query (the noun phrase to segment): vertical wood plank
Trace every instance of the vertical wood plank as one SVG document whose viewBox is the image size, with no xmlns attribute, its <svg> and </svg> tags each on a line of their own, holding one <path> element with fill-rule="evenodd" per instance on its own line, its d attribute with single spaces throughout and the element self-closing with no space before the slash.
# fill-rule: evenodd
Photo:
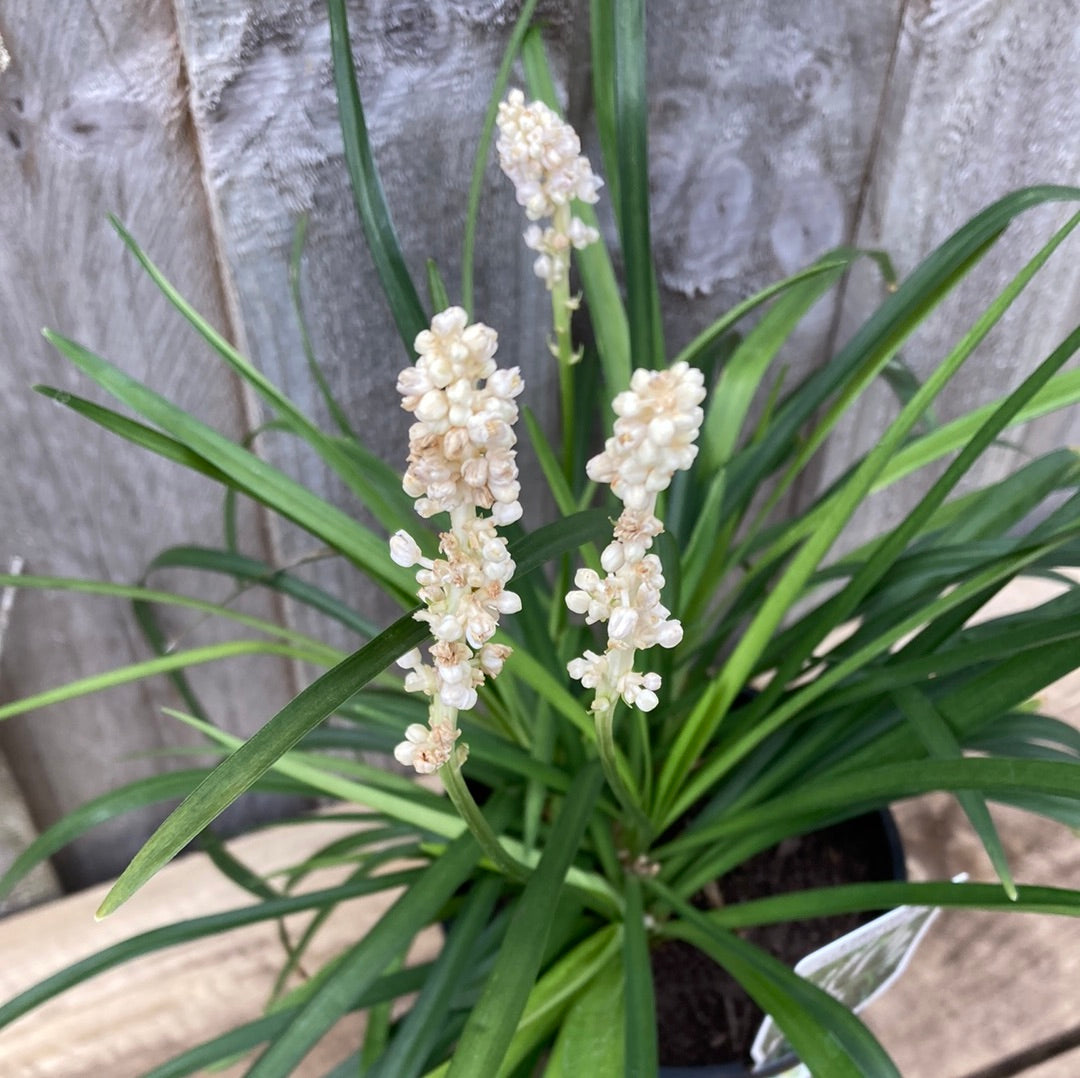
<svg viewBox="0 0 1080 1078">
<path fill-rule="evenodd" d="M 5 433 L 0 499 L 6 510 L 0 557 L 24 556 L 28 572 L 133 581 L 158 548 L 180 541 L 218 543 L 220 535 L 219 495 L 208 485 L 134 449 L 29 391 L 32 384 L 44 381 L 86 396 L 93 393 L 39 336 L 44 324 L 82 341 L 210 422 L 234 434 L 243 427 L 237 388 L 124 252 L 104 217 L 117 212 L 199 307 L 224 324 L 218 272 L 185 101 L 181 63 L 171 5 L 165 0 L 63 5 L 62 14 L 27 0 L 5 3 L 0 26 L 12 62 L 0 81 L 0 320 L 6 348 L 0 371 L 0 427 Z M 0 738 L 39 826 L 103 791 L 171 764 L 137 756 L 191 739 L 160 713 L 161 704 L 177 702 L 165 684 L 152 683 L 115 691 L 6 722 Z M 3 658 L 3 692 L 11 699 L 149 655 L 124 604 L 63 594 L 26 593 Z M 284 668 L 249 662 L 207 678 L 207 703 L 224 726 L 249 733 L 289 691 Z M 155 809 L 93 832 L 58 862 L 67 884 L 83 884 L 117 873 L 163 812 Z M 170 622 L 175 633 L 192 620 Z"/>
<path fill-rule="evenodd" d="M 737 302 L 775 280 L 803 268 L 822 252 L 850 240 L 855 227 L 855 210 L 869 161 L 899 20 L 900 0 L 867 5 L 831 3 L 825 16 L 819 5 L 717 4 L 707 0 L 650 5 L 650 140 L 654 241 L 664 299 L 669 350 L 677 349 Z M 810 314 L 792 342 L 790 385 L 818 360 L 832 318 L 832 303 L 824 300 Z"/>
<path fill-rule="evenodd" d="M 1012 189 L 1032 184 L 1074 182 L 1080 173 L 1080 98 L 1075 89 L 1080 6 L 1075 1 L 1035 0 L 1025 6 L 954 0 L 937 3 L 912 2 L 907 5 L 877 155 L 856 237 L 861 245 L 886 247 L 903 276 L 971 215 Z M 1061 341 L 1080 316 L 1080 267 L 1075 235 L 1020 297 L 955 380 L 935 410 L 942 421 L 1010 391 Z M 1057 205 L 1029 212 L 1015 222 L 979 266 L 905 347 L 902 356 L 921 377 L 927 376 L 988 303 L 1076 207 Z M 835 477 L 873 443 L 898 407 L 888 390 L 879 383 L 868 392 L 823 454 L 822 481 Z M 985 455 L 964 488 L 989 483 L 1015 469 L 1029 455 L 1068 443 L 1080 428 L 1075 410 L 1030 424 L 1007 435 L 1022 451 L 999 449 Z M 905 517 L 926 487 L 928 478 L 922 475 L 876 499 L 849 539 L 853 545 Z M 845 299 L 840 338 L 847 336 L 882 297 L 880 282 L 861 270 L 853 275 Z"/>
<path fill-rule="evenodd" d="M 6 873 L 19 855 L 33 841 L 37 833 L 29 814 L 22 792 L 1 750 L 0 753 L 0 874 Z M 57 879 L 49 864 L 42 864 L 16 885 L 8 896 L 0 900 L 0 916 L 56 896 L 60 891 Z M 13 586 L 0 590 L 0 657 L 18 591 Z M 15 557 L 5 570 L 12 575 L 20 575 L 22 568 L 22 560 Z M 0 74 L 6 66 L 6 53 L 0 40 Z"/>
</svg>

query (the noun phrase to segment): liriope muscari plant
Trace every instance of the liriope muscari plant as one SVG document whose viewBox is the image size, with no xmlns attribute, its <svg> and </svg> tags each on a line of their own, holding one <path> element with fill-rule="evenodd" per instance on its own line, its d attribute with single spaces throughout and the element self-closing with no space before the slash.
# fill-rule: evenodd
<svg viewBox="0 0 1080 1078">
<path fill-rule="evenodd" d="M 529 0 L 513 29 L 487 112 L 468 200 L 457 303 L 433 265 L 424 302 L 395 238 L 357 93 L 343 0 L 330 0 L 332 49 L 347 161 L 365 234 L 401 341 L 417 357 L 396 383 L 411 424 L 405 478 L 364 444 L 307 351 L 335 431 L 328 435 L 185 303 L 127 232 L 122 238 L 175 307 L 263 400 L 277 428 L 303 440 L 371 511 L 371 527 L 349 516 L 82 346 L 50 332 L 57 349 L 140 419 L 58 390 L 42 391 L 121 437 L 199 472 L 225 487 L 227 520 L 244 497 L 291 521 L 360 570 L 403 611 L 383 629 L 291 566 L 270 566 L 232 549 L 168 549 L 150 568 L 191 568 L 288 595 L 363 638 L 347 655 L 305 634 L 202 599 L 150 587 L 27 576 L 0 583 L 127 597 L 158 654 L 152 660 L 0 707 L 1 718 L 143 676 L 172 675 L 188 706 L 175 716 L 201 732 L 220 763 L 147 779 L 102 796 L 43 833 L 4 877 L 0 889 L 96 822 L 137 806 L 183 797 L 115 884 L 100 911 L 108 915 L 200 834 L 220 867 L 252 892 L 252 905 L 167 926 L 62 971 L 0 1007 L 0 1026 L 125 958 L 244 924 L 315 911 L 303 933 L 284 928 L 282 974 L 263 1015 L 164 1064 L 154 1077 L 194 1073 L 254 1050 L 249 1076 L 288 1078 L 318 1039 L 353 1009 L 369 1014 L 364 1045 L 331 1074 L 484 1076 L 533 1074 L 656 1075 L 659 1060 L 650 952 L 675 940 L 691 944 L 741 982 L 814 1074 L 845 1078 L 898 1074 L 888 1055 L 857 1017 L 743 937 L 753 925 L 911 904 L 1077 915 L 1080 892 L 1016 884 L 986 801 L 1002 801 L 1080 827 L 1080 735 L 1033 703 L 1041 689 L 1079 665 L 1080 589 L 1072 588 L 1026 612 L 971 619 L 1021 573 L 1055 576 L 1080 566 L 1080 465 L 1073 450 L 1057 449 L 984 486 L 970 483 L 972 465 L 1013 426 L 1080 400 L 1080 378 L 1063 368 L 1080 343 L 1075 329 L 1011 391 L 945 423 L 932 421 L 936 400 L 1080 219 L 1072 216 L 983 307 L 935 366 L 906 381 L 894 416 L 834 483 L 785 513 L 793 488 L 808 490 L 818 451 L 867 387 L 898 370 L 900 348 L 1016 217 L 1031 206 L 1080 198 L 1075 188 L 1036 187 L 1008 195 L 966 223 L 899 283 L 882 253 L 842 248 L 747 298 L 669 356 L 651 255 L 643 2 L 591 5 L 593 97 L 602 168 L 595 171 L 560 109 Z M 929 790 L 953 791 L 1000 877 L 991 883 L 885 881 L 732 902 L 725 881 L 732 869 L 783 840 Z M 501 368 L 472 271 L 486 164 L 493 150 L 525 214 L 524 241 L 551 302 L 549 348 L 558 371 L 561 435 L 554 443 L 536 421 L 519 371 Z M 275 877 L 255 880 L 206 829 L 244 789 L 336 797 L 365 814 L 355 833 Z M 190 665 L 252 652 L 300 659 L 326 670 L 246 742 L 217 729 L 183 672 Z M 783 374 L 782 348 L 809 309 L 863 258 L 883 269 L 890 290 L 849 342 L 801 381 Z M 401 888 L 379 923 L 306 979 L 308 944 L 329 913 L 348 898 Z M 866 499 L 934 464 L 938 467 L 903 520 L 866 542 L 844 542 Z M 260 635 L 202 648 L 170 647 L 153 616 L 157 606 L 191 609 Z M 432 964 L 407 966 L 411 940 L 437 924 L 446 942 Z M 548 327 L 498 324 L 503 340 L 515 334 L 543 354 Z M 517 452 L 532 452 L 548 490 L 522 489 Z M 303 885 L 328 860 L 346 867 L 341 882 L 309 892 Z M 610 191 L 614 229 L 603 230 L 593 208 Z M 529 531 L 522 522 L 554 502 L 556 518 Z M 292 262 L 297 315 L 302 320 L 299 242 Z M 530 93 L 508 87 L 519 56 Z"/>
</svg>

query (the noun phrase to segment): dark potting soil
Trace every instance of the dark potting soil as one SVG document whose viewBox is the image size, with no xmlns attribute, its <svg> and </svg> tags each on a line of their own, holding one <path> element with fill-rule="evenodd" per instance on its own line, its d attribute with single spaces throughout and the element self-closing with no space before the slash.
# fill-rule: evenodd
<svg viewBox="0 0 1080 1078">
<path fill-rule="evenodd" d="M 729 974 L 700 951 L 681 941 L 666 941 L 650 953 L 656 999 L 660 1063 L 667 1066 L 694 1066 L 735 1062 L 748 1063 L 750 1047 L 764 1014 Z M 777 894 L 840 884 L 893 879 L 892 855 L 881 818 L 875 814 L 851 820 L 805 836 L 789 839 L 745 862 L 722 878 L 715 888 L 696 896 L 693 904 L 703 909 L 716 907 L 718 898 L 726 905 Z M 758 926 L 740 931 L 740 935 L 792 967 L 806 955 L 877 916 L 866 912 L 831 916 L 808 921 Z"/>
</svg>

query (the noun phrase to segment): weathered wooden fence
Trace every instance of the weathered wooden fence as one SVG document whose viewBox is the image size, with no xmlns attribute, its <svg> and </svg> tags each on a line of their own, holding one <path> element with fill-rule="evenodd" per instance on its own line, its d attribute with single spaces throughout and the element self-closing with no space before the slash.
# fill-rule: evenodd
<svg viewBox="0 0 1080 1078">
<path fill-rule="evenodd" d="M 331 79 L 328 26 L 322 0 L 103 0 L 96 3 L 4 0 L 0 29 L 12 61 L 0 80 L 0 408 L 3 419 L 0 562 L 21 554 L 30 572 L 136 581 L 157 550 L 181 542 L 221 544 L 221 499 L 215 488 L 102 433 L 29 390 L 38 381 L 91 395 L 38 335 L 44 324 L 82 341 L 232 436 L 258 424 L 259 410 L 126 255 L 104 219 L 114 211 L 198 309 L 241 344 L 262 370 L 318 418 L 327 419 L 308 379 L 288 294 L 287 261 L 297 217 L 311 217 L 303 287 L 314 345 L 342 402 L 388 459 L 400 458 L 406 426 L 392 386 L 405 357 L 381 300 L 347 187 Z M 741 297 L 842 241 L 887 248 L 903 274 L 965 218 L 1007 190 L 1030 182 L 1074 182 L 1080 173 L 1080 107 L 1074 59 L 1080 51 L 1080 5 L 1074 0 L 836 0 L 815 4 L 658 0 L 649 6 L 655 234 L 669 345 L 676 348 Z M 368 0 L 350 5 L 355 54 L 375 148 L 406 255 L 416 273 L 434 256 L 455 288 L 468 173 L 491 83 L 518 0 Z M 154 753 L 190 739 L 159 711 L 175 699 L 163 680 L 115 690 L 4 723 L 0 744 L 16 783 L 0 786 L 0 805 L 24 800 L 36 827 L 120 782 L 176 765 Z M 9 699 L 149 655 L 125 606 L 115 601 L 27 591 L 17 597 L 0 670 L 0 694 Z M 534 408 L 555 397 L 542 331 L 548 298 L 532 275 L 513 194 L 492 167 L 485 187 L 477 271 L 477 314 L 502 332 L 501 359 L 523 366 Z M 1080 259 L 1056 259 L 1004 321 L 941 411 L 946 414 L 1011 385 L 1075 323 L 1080 305 Z M 905 353 L 916 370 L 929 370 L 962 325 L 1065 215 L 1052 209 L 1026 215 Z M 249 734 L 295 690 L 305 673 L 267 659 L 246 659 L 195 673 L 202 696 L 225 728 Z M 550 55 L 580 126 L 588 130 L 587 5 L 556 0 L 540 5 L 550 29 Z M 881 281 L 870 270 L 857 272 L 836 302 L 819 305 L 789 352 L 795 373 L 818 360 L 881 297 Z M 148 810 L 82 839 L 57 865 L 69 887 L 114 874 L 160 816 Z M 884 389 L 870 393 L 820 462 L 823 482 L 874 439 L 893 403 Z M 312 552 L 286 526 L 246 508 L 240 524 L 244 549 L 278 564 Z M 258 439 L 265 457 L 346 506 L 351 502 L 317 460 L 280 434 Z M 1019 433 L 1024 448 L 1041 449 L 1076 436 L 1077 420 L 1057 418 Z M 322 581 L 347 596 L 360 595 L 356 578 L 334 564 L 319 567 Z M 901 492 L 880 506 L 868 529 L 902 515 L 913 494 Z M 213 638 L 188 617 L 169 624 L 184 645 Z M 315 629 L 305 614 L 264 604 L 251 609 Z M 985 465 L 984 480 L 1014 461 L 1004 450 Z"/>
</svg>

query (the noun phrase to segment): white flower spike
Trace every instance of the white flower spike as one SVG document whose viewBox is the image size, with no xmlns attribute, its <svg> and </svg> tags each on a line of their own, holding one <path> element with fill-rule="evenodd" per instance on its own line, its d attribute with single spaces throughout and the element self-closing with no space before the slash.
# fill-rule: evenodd
<svg viewBox="0 0 1080 1078">
<path fill-rule="evenodd" d="M 434 316 L 430 328 L 416 336 L 417 363 L 400 374 L 397 385 L 405 409 L 417 418 L 410 430 L 410 455 L 403 486 L 423 518 L 445 511 L 450 517 L 450 530 L 440 535 L 440 558 L 426 558 L 414 539 L 402 530 L 390 538 L 390 558 L 403 567 L 417 566 L 418 595 L 425 606 L 414 617 L 427 623 L 436 641 L 429 649 L 431 662 L 426 664 L 418 648 L 397 660 L 406 671 L 405 688 L 431 697 L 429 725 L 412 724 L 395 750 L 396 759 L 422 773 L 432 773 L 450 760 L 459 731 L 456 727 L 457 712 L 475 707 L 478 687 L 500 671 L 511 649 L 491 643 L 501 615 L 520 610 L 520 598 L 506 587 L 516 569 L 503 538 L 495 530 L 521 516 L 513 425 L 519 416 L 515 399 L 524 387 L 518 369 L 498 369 L 494 361 L 498 335 L 483 323 L 468 324 L 464 309 L 452 307 Z"/>
<path fill-rule="evenodd" d="M 659 599 L 665 583 L 659 558 L 647 552 L 664 527 L 655 514 L 657 495 L 669 486 L 675 472 L 689 468 L 697 453 L 696 439 L 703 419 L 704 381 L 702 373 L 682 362 L 664 371 L 635 370 L 629 390 L 618 395 L 612 405 L 618 417 L 603 452 L 588 462 L 587 473 L 594 481 L 608 483 L 625 506 L 614 528 L 614 538 L 600 556 L 606 578 L 587 568 L 575 573 L 575 589 L 566 596 L 567 608 L 586 617 L 586 623 L 607 622 L 609 643 L 603 656 L 590 651 L 567 665 L 571 677 L 597 692 L 591 710 L 608 712 L 620 696 L 627 705 L 651 712 L 657 705 L 661 680 L 658 674 L 634 672 L 635 652 L 657 646 L 673 648 L 682 640 L 683 628 Z"/>
<path fill-rule="evenodd" d="M 526 245 L 538 253 L 533 269 L 550 290 L 567 279 L 571 248 L 581 249 L 599 240 L 599 232 L 571 213 L 570 204 L 573 199 L 590 204 L 597 202 L 602 181 L 594 174 L 587 158 L 581 154 L 580 141 L 573 127 L 561 120 L 552 109 L 537 100 L 526 105 L 523 92 L 515 88 L 499 106 L 497 121 L 499 136 L 496 146 L 501 168 L 514 184 L 518 203 L 523 206 L 529 221 L 552 218 L 552 224 L 543 228 L 533 223 L 524 234 Z"/>
</svg>

